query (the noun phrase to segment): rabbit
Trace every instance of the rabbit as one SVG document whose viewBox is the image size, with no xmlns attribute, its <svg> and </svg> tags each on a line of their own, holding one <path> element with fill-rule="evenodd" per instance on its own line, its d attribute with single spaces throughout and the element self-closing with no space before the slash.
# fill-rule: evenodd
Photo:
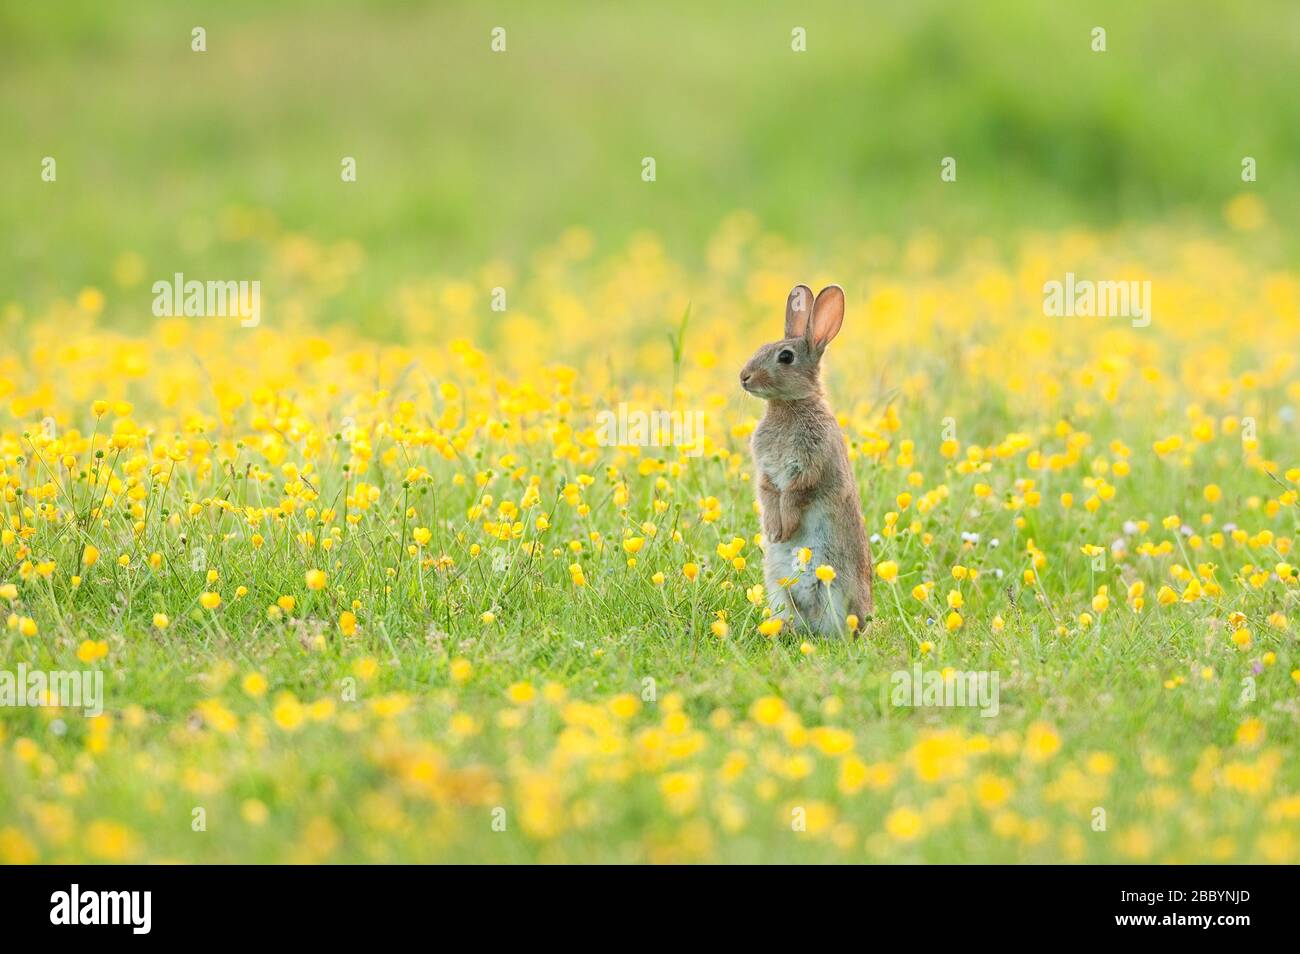
<svg viewBox="0 0 1300 954">
<path fill-rule="evenodd" d="M 767 402 L 766 412 L 751 437 L 757 496 L 761 509 L 765 556 L 765 582 L 771 613 L 789 626 L 802 625 L 821 635 L 840 635 L 846 632 L 848 616 L 856 616 L 860 632 L 873 613 L 872 560 L 855 479 L 840 428 L 827 402 L 820 381 L 820 358 L 842 326 L 846 300 L 841 286 L 828 285 L 814 299 L 810 288 L 800 283 L 788 296 L 783 340 L 761 346 L 739 374 L 743 390 Z M 829 586 L 816 578 L 815 569 L 825 563 L 837 573 Z M 812 558 L 802 565 L 798 554 L 806 547 Z"/>
</svg>

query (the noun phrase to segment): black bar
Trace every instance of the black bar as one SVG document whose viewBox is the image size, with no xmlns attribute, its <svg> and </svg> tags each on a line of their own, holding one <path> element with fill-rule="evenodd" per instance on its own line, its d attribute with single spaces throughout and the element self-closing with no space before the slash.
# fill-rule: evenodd
<svg viewBox="0 0 1300 954">
<path fill-rule="evenodd" d="M 490 941 L 511 930 L 538 938 L 558 929 L 589 935 L 593 918 L 635 923 L 685 939 L 682 919 L 714 908 L 713 930 L 743 934 L 779 917 L 795 930 L 820 933 L 841 926 L 866 938 L 904 931 L 928 948 L 942 949 L 979 938 L 1014 937 L 1021 930 L 1043 931 L 1047 941 L 1129 936 L 1182 942 L 1199 937 L 1220 944 L 1294 934 L 1295 869 L 1251 867 L 892 867 L 885 869 L 730 870 L 719 877 L 687 869 L 665 872 L 657 869 L 592 872 L 465 867 L 453 871 L 408 867 L 130 867 L 47 867 L 12 870 L 0 885 L 0 920 L 8 942 L 31 936 L 50 941 L 73 933 L 128 941 L 311 941 L 374 940 L 392 931 L 479 931 Z M 118 910 L 120 924 L 53 924 L 51 918 L 67 920 L 74 883 L 83 912 Z M 144 895 L 114 895 L 103 905 L 101 892 L 148 892 L 148 933 L 144 933 Z"/>
</svg>

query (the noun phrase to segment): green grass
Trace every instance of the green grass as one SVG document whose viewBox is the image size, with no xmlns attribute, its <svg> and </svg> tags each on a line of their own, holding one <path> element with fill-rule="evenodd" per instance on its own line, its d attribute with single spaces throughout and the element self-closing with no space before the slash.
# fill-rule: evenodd
<svg viewBox="0 0 1300 954">
<path fill-rule="evenodd" d="M 822 254 L 859 237 L 928 231 L 957 235 L 1147 222 L 1219 223 L 1223 204 L 1239 191 L 1242 156 L 1259 160 L 1257 191 L 1272 208 L 1292 207 L 1300 196 L 1300 110 L 1288 79 L 1300 49 L 1300 12 L 1284 1 L 1230 8 L 1218 3 L 1101 3 L 1086 9 L 1005 0 L 977 5 L 929 2 L 850 9 L 841 4 L 625 4 L 614 10 L 579 3 L 454 3 L 170 4 L 111 11 L 99 4 L 11 5 L 0 15 L 0 47 L 12 79 L 0 92 L 8 146 L 0 154 L 0 216 L 14 240 L 0 272 L 0 287 L 22 301 L 45 303 L 106 280 L 115 257 L 124 248 L 142 253 L 153 273 L 247 274 L 255 263 L 222 237 L 222 211 L 234 205 L 266 209 L 285 229 L 324 242 L 358 240 L 368 252 L 367 268 L 325 313 L 333 321 L 373 321 L 378 297 L 400 276 L 497 259 L 519 261 L 573 223 L 593 228 L 602 246 L 617 245 L 638 228 L 655 230 L 680 254 L 702 254 L 716 222 L 735 209 L 753 210 L 766 226 Z M 57 185 L 40 181 L 40 161 L 49 154 L 60 163 Z M 358 182 L 339 181 L 343 156 L 358 158 Z M 958 158 L 958 182 L 939 181 L 943 156 Z M 489 51 L 489 30 L 508 28 L 506 53 Z M 190 52 L 190 29 L 207 28 L 208 52 Z M 808 30 L 808 52 L 791 52 L 790 30 Z M 643 156 L 657 158 L 658 181 L 640 181 Z M 1091 52 L 1090 30 L 1108 29 L 1107 52 Z"/>
</svg>

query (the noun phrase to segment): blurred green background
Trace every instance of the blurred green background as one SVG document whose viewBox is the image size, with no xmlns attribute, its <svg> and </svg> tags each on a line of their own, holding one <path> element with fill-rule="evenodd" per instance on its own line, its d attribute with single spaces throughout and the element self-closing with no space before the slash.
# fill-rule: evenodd
<svg viewBox="0 0 1300 954">
<path fill-rule="evenodd" d="M 587 225 L 603 248 L 642 228 L 659 232 L 678 260 L 700 254 L 719 219 L 735 209 L 751 209 L 765 226 L 817 249 L 869 234 L 1008 234 L 1016 230 L 1159 222 L 1216 227 L 1226 201 L 1241 192 L 1240 159 L 1255 156 L 1260 180 L 1251 186 L 1274 212 L 1300 207 L 1300 5 L 1290 0 L 1231 4 L 1210 0 L 1080 3 L 986 0 L 978 3 L 660 2 L 605 4 L 518 2 L 94 2 L 0 5 L 1 221 L 8 251 L 0 262 L 0 301 L 39 307 L 89 284 L 108 285 L 115 258 L 126 249 L 142 256 L 149 281 L 180 270 L 199 277 L 248 275 L 257 252 L 221 231 L 222 215 L 233 206 L 267 210 L 283 227 L 322 242 L 356 240 L 367 259 L 337 302 L 338 317 L 363 320 L 367 304 L 399 277 L 459 269 L 488 260 L 519 262 L 570 225 Z M 47 154 L 58 161 L 58 183 L 42 183 L 39 164 Z M 357 157 L 358 182 L 339 180 L 343 156 Z M 956 183 L 939 181 L 943 156 L 959 160 Z M 488 48 L 494 26 L 508 30 L 504 55 Z M 207 30 L 207 53 L 189 49 L 194 26 Z M 640 180 L 644 155 L 657 159 L 657 182 Z M 807 30 L 807 53 L 791 51 L 791 29 Z M 1092 52 L 1090 31 L 1107 30 L 1107 52 Z"/>
</svg>

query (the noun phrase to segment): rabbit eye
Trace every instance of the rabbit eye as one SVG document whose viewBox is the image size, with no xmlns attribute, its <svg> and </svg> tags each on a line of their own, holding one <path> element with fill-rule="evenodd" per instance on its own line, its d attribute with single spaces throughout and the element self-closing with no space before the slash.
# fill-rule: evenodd
<svg viewBox="0 0 1300 954">
<path fill-rule="evenodd" d="M 777 359 L 780 364 L 792 364 L 794 360 L 794 352 L 789 349 L 784 349 L 779 352 Z"/>
</svg>

